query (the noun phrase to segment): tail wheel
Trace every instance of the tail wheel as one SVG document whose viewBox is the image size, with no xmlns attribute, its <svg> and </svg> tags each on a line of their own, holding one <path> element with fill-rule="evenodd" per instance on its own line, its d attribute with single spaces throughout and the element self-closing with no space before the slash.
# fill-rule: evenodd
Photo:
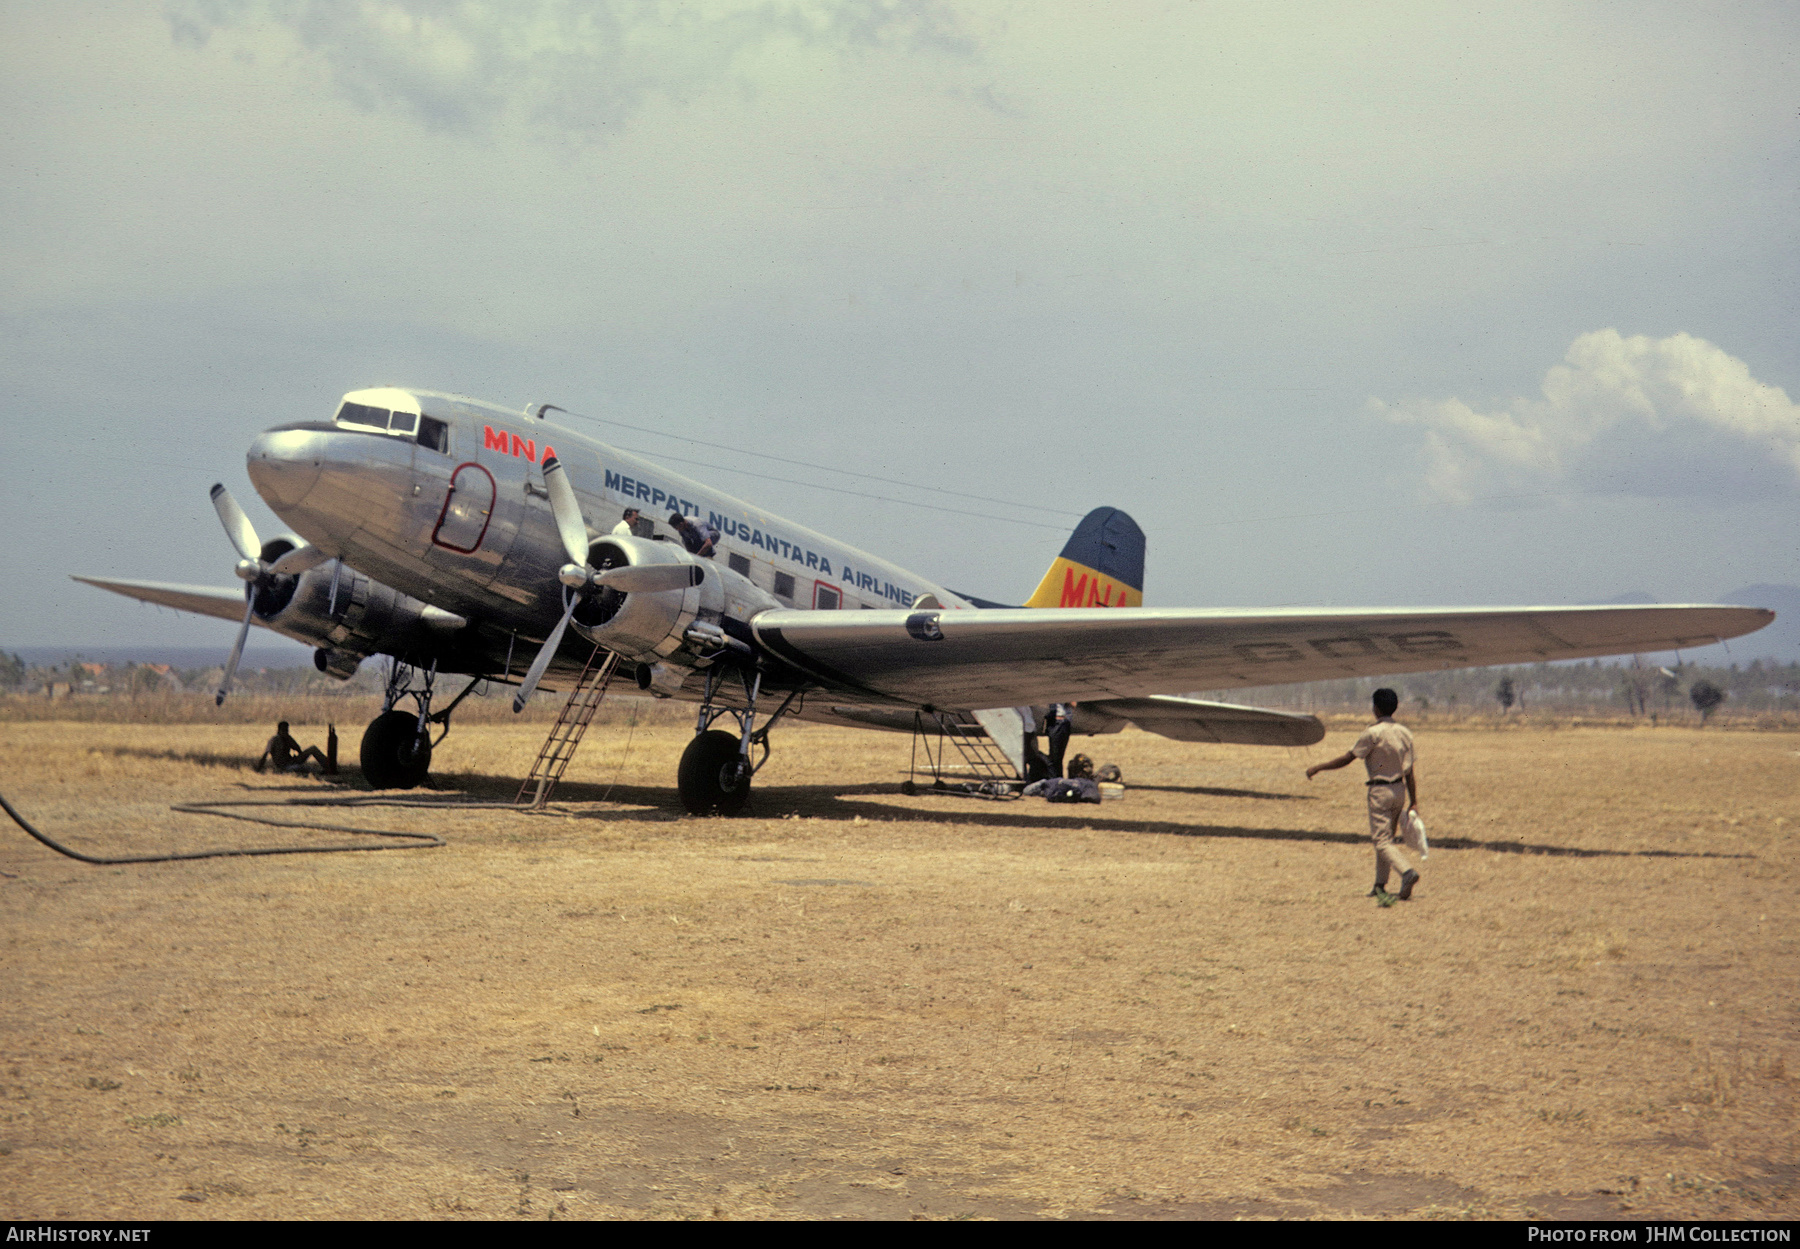
<svg viewBox="0 0 1800 1249">
<path fill-rule="evenodd" d="M 742 810 L 749 796 L 751 777 L 740 753 L 738 737 L 724 731 L 712 730 L 696 736 L 683 753 L 678 770 L 678 787 L 683 806 L 690 814 L 736 815 Z"/>
<path fill-rule="evenodd" d="M 428 772 L 432 752 L 429 736 L 419 732 L 417 715 L 397 710 L 389 710 L 371 722 L 363 735 L 360 750 L 361 768 L 365 779 L 374 789 L 412 789 L 423 783 Z"/>
</svg>

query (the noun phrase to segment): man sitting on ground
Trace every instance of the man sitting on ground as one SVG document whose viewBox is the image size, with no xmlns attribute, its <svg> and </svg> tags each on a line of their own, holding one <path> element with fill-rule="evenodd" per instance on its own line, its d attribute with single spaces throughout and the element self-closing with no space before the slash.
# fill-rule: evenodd
<svg viewBox="0 0 1800 1249">
<path fill-rule="evenodd" d="M 254 767 L 257 772 L 263 771 L 265 763 L 271 762 L 276 773 L 305 773 L 308 761 L 317 762 L 321 773 L 333 773 L 335 769 L 325 755 L 316 747 L 301 748 L 298 743 L 289 733 L 288 721 L 280 721 L 277 727 L 277 733 L 269 739 L 265 751 Z"/>
</svg>

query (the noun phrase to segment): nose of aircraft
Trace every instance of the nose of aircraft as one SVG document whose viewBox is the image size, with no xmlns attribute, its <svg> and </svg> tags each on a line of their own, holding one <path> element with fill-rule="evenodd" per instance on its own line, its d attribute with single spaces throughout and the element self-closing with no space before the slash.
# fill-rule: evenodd
<svg viewBox="0 0 1800 1249">
<path fill-rule="evenodd" d="M 319 432 L 302 430 L 275 430 L 260 435 L 252 444 L 247 456 L 247 471 L 256 490 L 274 508 L 293 507 L 302 502 L 319 479 L 325 451 L 324 437 Z"/>
</svg>

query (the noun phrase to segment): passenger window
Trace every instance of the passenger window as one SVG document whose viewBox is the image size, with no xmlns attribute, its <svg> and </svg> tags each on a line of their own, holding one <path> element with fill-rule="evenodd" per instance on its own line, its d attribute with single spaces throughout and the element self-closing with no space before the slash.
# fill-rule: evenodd
<svg viewBox="0 0 1800 1249">
<path fill-rule="evenodd" d="M 417 439 L 418 445 L 445 454 L 449 454 L 449 438 L 447 423 L 428 417 L 420 417 Z"/>
<path fill-rule="evenodd" d="M 748 558 L 740 554 L 731 554 L 728 558 L 728 563 L 731 570 L 747 578 L 750 573 L 750 562 Z"/>
<path fill-rule="evenodd" d="M 816 584 L 815 601 L 814 607 L 819 610 L 834 610 L 839 608 L 840 602 L 840 595 L 838 589 L 822 584 Z"/>
<path fill-rule="evenodd" d="M 778 597 L 790 600 L 794 597 L 795 583 L 794 577 L 790 574 L 782 572 L 776 572 L 774 580 L 774 594 Z"/>
</svg>

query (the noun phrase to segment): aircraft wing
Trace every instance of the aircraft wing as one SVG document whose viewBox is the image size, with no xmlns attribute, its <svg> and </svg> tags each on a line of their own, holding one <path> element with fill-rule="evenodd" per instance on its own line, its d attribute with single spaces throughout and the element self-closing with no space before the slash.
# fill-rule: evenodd
<svg viewBox="0 0 1800 1249">
<path fill-rule="evenodd" d="M 110 580 L 73 575 L 72 579 L 129 597 L 179 610 L 208 615 L 238 623 L 242 622 L 246 609 L 246 601 L 243 588 L 226 588 L 131 580 Z"/>
<path fill-rule="evenodd" d="M 1120 725 L 1089 727 L 1088 720 L 1098 717 L 1117 722 L 1129 721 L 1145 731 L 1176 740 L 1190 742 L 1278 746 L 1307 746 L 1324 739 L 1325 727 L 1315 716 L 1216 702 L 1160 695 L 1145 698 L 1107 699 L 1084 701 L 1076 709 L 1074 728 L 1078 732 L 1105 732 Z"/>
<path fill-rule="evenodd" d="M 768 611 L 749 622 L 761 644 L 829 687 L 890 702 L 951 708 L 1017 707 L 1066 700 L 1139 699 L 1169 691 L 1226 688 L 1683 649 L 1738 636 L 1762 627 L 1775 618 L 1767 609 L 1728 606 L 1547 607 L 1384 609 L 1200 609 L 1126 608 L 891 611 Z"/>
</svg>

